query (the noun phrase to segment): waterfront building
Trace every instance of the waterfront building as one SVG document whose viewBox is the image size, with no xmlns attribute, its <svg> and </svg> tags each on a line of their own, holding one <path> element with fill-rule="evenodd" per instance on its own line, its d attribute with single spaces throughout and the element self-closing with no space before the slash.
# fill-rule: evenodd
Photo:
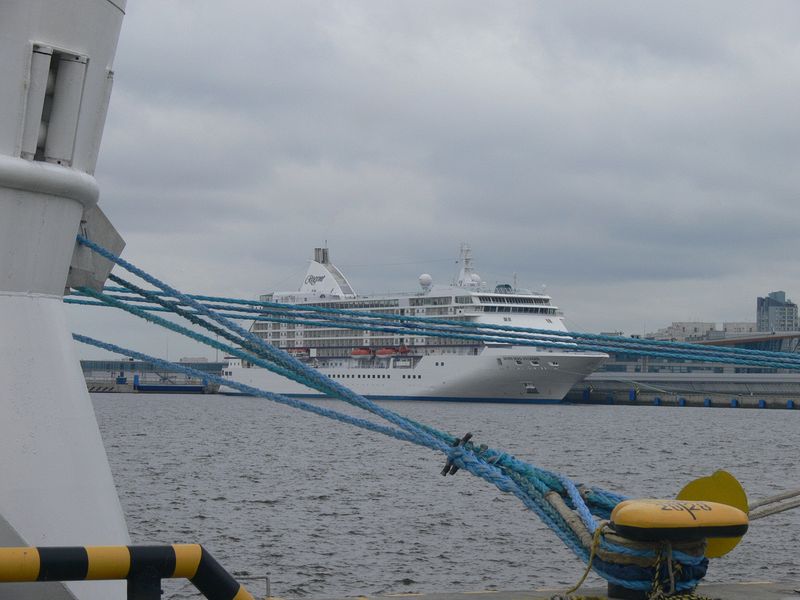
<svg viewBox="0 0 800 600">
<path fill-rule="evenodd" d="M 734 336 L 751 334 L 759 331 L 755 322 L 723 322 L 723 329 L 724 337 L 729 337 Z"/>
<path fill-rule="evenodd" d="M 710 333 L 716 330 L 716 323 L 710 322 L 696 322 L 674 322 L 668 327 L 660 329 L 654 333 L 647 334 L 645 338 L 654 340 L 667 341 L 693 341 L 707 339 Z"/>
</svg>

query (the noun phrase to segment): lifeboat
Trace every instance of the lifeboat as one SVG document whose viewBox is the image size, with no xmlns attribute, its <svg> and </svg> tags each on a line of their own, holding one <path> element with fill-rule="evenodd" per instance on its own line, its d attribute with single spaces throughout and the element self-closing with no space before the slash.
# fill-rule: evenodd
<svg viewBox="0 0 800 600">
<path fill-rule="evenodd" d="M 371 351 L 367 348 L 356 348 L 351 351 L 351 356 L 358 359 L 363 359 L 371 357 Z"/>
<path fill-rule="evenodd" d="M 403 345 L 402 344 L 399 348 L 399 353 L 402 354 L 407 354 L 411 352 L 411 351 L 407 346 Z"/>
<path fill-rule="evenodd" d="M 295 357 L 309 357 L 309 349 L 304 347 L 296 347 L 294 348 L 288 348 L 286 351 L 291 355 Z"/>
<path fill-rule="evenodd" d="M 377 358 L 389 358 L 397 354 L 397 350 L 393 348 L 380 348 L 376 353 Z"/>
</svg>

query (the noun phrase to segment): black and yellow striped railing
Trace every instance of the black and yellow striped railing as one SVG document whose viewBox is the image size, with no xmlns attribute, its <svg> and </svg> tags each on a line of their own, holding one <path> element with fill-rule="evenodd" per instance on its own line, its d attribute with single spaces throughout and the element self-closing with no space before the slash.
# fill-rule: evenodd
<svg viewBox="0 0 800 600">
<path fill-rule="evenodd" d="M 128 580 L 128 600 L 153 600 L 161 598 L 160 581 L 169 578 L 187 578 L 208 600 L 253 600 L 253 596 L 226 571 L 200 544 L 177 544 L 158 546 L 96 546 L 74 547 L 10 547 L 0 548 L 0 583 L 25 582 L 101 580 Z"/>
</svg>

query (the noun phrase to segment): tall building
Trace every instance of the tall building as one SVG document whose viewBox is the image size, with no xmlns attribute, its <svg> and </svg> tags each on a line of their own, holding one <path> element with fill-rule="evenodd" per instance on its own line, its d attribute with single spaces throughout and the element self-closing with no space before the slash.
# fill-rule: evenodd
<svg viewBox="0 0 800 600">
<path fill-rule="evenodd" d="M 785 331 L 796 331 L 800 330 L 800 323 L 798 320 L 798 308 L 796 304 L 787 299 L 784 291 L 771 292 L 765 297 L 757 297 L 757 324 L 758 330 L 762 332 Z"/>
</svg>

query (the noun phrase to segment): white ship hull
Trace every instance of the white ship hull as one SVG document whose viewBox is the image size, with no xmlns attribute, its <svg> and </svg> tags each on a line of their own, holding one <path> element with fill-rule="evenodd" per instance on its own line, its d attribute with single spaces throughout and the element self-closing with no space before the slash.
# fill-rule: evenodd
<svg viewBox="0 0 800 600">
<path fill-rule="evenodd" d="M 420 293 L 358 296 L 341 271 L 331 263 L 327 248 L 316 248 L 303 283 L 298 292 L 278 292 L 260 297 L 264 311 L 255 318 L 250 332 L 273 346 L 285 349 L 335 381 L 364 396 L 375 399 L 527 403 L 560 403 L 573 386 L 594 370 L 608 355 L 579 351 L 572 346 L 560 312 L 547 295 L 500 283 L 492 291 L 472 269 L 469 246 L 461 245 L 461 273 L 451 285 L 433 284 L 431 275 L 424 274 L 419 277 Z M 270 392 L 298 396 L 322 396 L 317 391 L 231 356 L 223 375 L 237 382 Z M 543 346 L 516 345 L 511 337 L 526 329 L 543 335 Z M 285 309 L 288 305 L 303 313 L 296 321 Z M 235 388 L 222 386 L 222 393 L 239 393 Z"/>
<path fill-rule="evenodd" d="M 529 347 L 494 346 L 482 348 L 478 355 L 462 354 L 434 354 L 418 357 L 373 358 L 366 360 L 352 358 L 330 359 L 317 365 L 318 370 L 360 394 L 372 399 L 523 403 L 560 403 L 572 387 L 595 369 L 598 364 L 606 358 L 605 354 L 577 353 L 541 350 Z M 319 392 L 264 369 L 256 367 L 229 366 L 226 370 L 227 377 L 234 381 L 267 391 L 293 396 L 323 396 Z M 221 393 L 241 393 L 234 388 L 222 387 Z"/>
</svg>

